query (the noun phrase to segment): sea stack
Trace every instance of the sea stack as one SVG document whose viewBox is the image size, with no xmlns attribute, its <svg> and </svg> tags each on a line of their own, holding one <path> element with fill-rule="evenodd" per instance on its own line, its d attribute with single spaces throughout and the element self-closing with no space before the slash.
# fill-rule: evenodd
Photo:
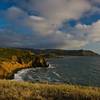
<svg viewBox="0 0 100 100">
<path fill-rule="evenodd" d="M 39 55 L 35 56 L 35 57 L 32 63 L 33 68 L 34 67 L 48 67 L 50 65 L 48 64 L 47 63 L 47 62 L 45 58 L 45 57 L 42 56 L 42 55 Z"/>
</svg>

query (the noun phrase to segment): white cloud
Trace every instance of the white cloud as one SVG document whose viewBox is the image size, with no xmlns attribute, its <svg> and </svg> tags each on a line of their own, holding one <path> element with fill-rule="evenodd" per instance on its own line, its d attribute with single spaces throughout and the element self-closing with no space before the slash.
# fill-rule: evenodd
<svg viewBox="0 0 100 100">
<path fill-rule="evenodd" d="M 12 20 L 15 20 L 19 17 L 24 16 L 28 16 L 24 14 L 26 13 L 25 12 L 19 8 L 17 7 L 13 7 L 15 6 L 8 8 L 6 12 L 7 17 L 6 15 L 6 17 Z"/>
<path fill-rule="evenodd" d="M 54 21 L 54 19 L 52 19 L 52 17 L 53 15 L 49 18 L 49 15 L 48 18 L 47 17 L 35 16 L 34 15 L 29 16 L 25 11 L 22 10 L 22 9 L 16 7 L 11 7 L 11 8 L 7 9 L 6 13 L 5 13 L 5 16 L 10 22 L 13 22 L 13 24 L 15 24 L 18 27 L 20 28 L 20 26 L 26 26 L 32 29 L 33 32 L 33 37 L 31 37 L 32 40 L 29 40 L 30 38 L 28 39 L 25 37 L 25 38 L 22 38 L 22 34 L 18 36 L 21 37 L 19 39 L 21 39 L 21 40 L 16 40 L 17 32 L 16 35 L 14 37 L 12 36 L 10 39 L 13 41 L 13 43 L 10 42 L 11 43 L 11 45 L 19 45 L 19 46 L 23 46 L 28 44 L 28 45 L 31 44 L 32 45 L 32 43 L 27 43 L 27 42 L 30 42 L 30 41 L 33 42 L 33 46 L 37 47 L 46 48 L 46 47 L 49 48 L 50 47 L 50 48 L 67 48 L 68 49 L 68 48 L 79 48 L 80 46 L 82 46 L 86 44 L 86 41 L 84 41 L 76 38 L 76 36 L 70 34 L 70 32 L 69 33 L 64 33 L 64 32 L 59 31 L 56 28 L 54 24 L 58 24 L 59 21 L 60 23 L 62 23 L 62 21 L 65 19 L 65 16 L 63 18 L 60 18 L 60 20 L 58 21 L 58 19 L 57 19 L 58 22 L 57 23 Z M 51 21 L 54 21 L 54 22 L 51 23 Z M 50 12 L 52 14 L 52 11 Z M 55 14 L 53 18 L 55 17 Z M 5 39 L 8 39 L 8 38 L 5 38 Z M 53 12 L 53 13 L 55 13 Z M 7 16 L 6 15 L 7 14 Z M 28 41 L 26 42 L 26 41 Z M 58 10 L 58 9 L 57 9 Z M 60 13 L 61 14 L 61 13 Z M 60 15 L 59 15 L 60 16 Z M 55 20 L 56 20 L 56 19 Z M 24 39 L 24 40 L 23 39 Z M 25 39 L 26 39 L 26 40 Z M 15 41 L 14 40 L 15 40 Z M 22 41 L 22 42 L 21 42 Z M 10 45 L 10 44 L 9 45 Z"/>
<path fill-rule="evenodd" d="M 100 20 L 98 21 L 97 22 L 92 24 L 90 27 L 90 36 L 91 40 L 95 42 L 96 41 L 100 41 Z"/>
<path fill-rule="evenodd" d="M 88 11 L 91 7 L 88 1 L 86 0 L 45 0 L 39 1 L 41 0 L 36 0 L 35 2 L 35 6 L 34 4 L 33 9 L 35 9 L 41 13 L 41 15 L 48 19 L 48 21 L 52 24 L 56 25 L 60 24 L 66 19 L 76 19 L 80 18 L 80 17 L 84 12 Z"/>
<path fill-rule="evenodd" d="M 56 48 L 64 48 L 68 49 L 75 48 L 79 48 L 85 45 L 91 41 L 96 42 L 96 41 L 100 41 L 100 21 L 98 21 L 94 23 L 91 25 L 87 25 L 77 24 L 73 29 L 68 32 L 63 32 L 58 30 L 59 26 L 62 25 L 63 21 L 71 19 L 78 19 L 84 15 L 84 13 L 92 9 L 91 6 L 91 2 L 90 4 L 88 0 L 41 0 L 30 0 L 29 4 L 28 2 L 27 4 L 27 8 L 23 3 L 24 8 L 28 9 L 29 10 L 35 10 L 39 12 L 40 14 L 40 16 L 30 15 L 27 14 L 27 11 L 23 10 L 22 8 L 16 7 L 12 7 L 6 10 L 4 18 L 5 17 L 10 21 L 8 22 L 13 22 L 14 25 L 16 25 L 16 27 L 20 28 L 20 26 L 26 26 L 26 27 L 31 29 L 33 33 L 32 37 L 27 38 L 27 36 L 23 38 L 22 39 L 22 35 L 17 35 L 20 36 L 21 36 L 19 41 L 17 40 L 16 39 L 16 35 L 14 36 L 13 41 L 14 41 L 13 44 L 17 45 L 17 44 L 22 46 L 31 44 L 32 45 L 30 46 L 36 47 L 47 48 L 45 47 Z M 93 9 L 95 8 L 96 10 L 95 6 Z M 14 40 L 15 38 L 15 42 Z M 24 41 L 26 42 L 23 42 Z M 30 42 L 31 40 L 31 43 Z"/>
<path fill-rule="evenodd" d="M 84 25 L 80 24 L 76 25 L 76 28 L 80 30 L 82 30 L 82 32 L 85 32 L 88 36 L 88 41 L 90 41 L 95 42 L 100 41 L 100 20 L 96 21 L 98 22 L 95 22 L 91 25 Z"/>
<path fill-rule="evenodd" d="M 91 0 L 91 1 L 96 3 L 100 3 L 100 0 Z"/>
<path fill-rule="evenodd" d="M 45 18 L 36 16 L 28 16 L 30 17 L 26 20 L 26 24 L 31 27 L 33 31 L 35 31 L 41 35 L 44 36 L 49 35 L 47 34 L 51 33 L 52 28 L 46 20 Z"/>
<path fill-rule="evenodd" d="M 78 48 L 79 48 L 87 44 L 87 41 L 78 39 L 73 35 L 70 34 L 70 31 L 69 33 L 65 33 L 60 31 L 57 31 L 55 35 L 53 36 L 54 40 L 60 42 L 58 41 L 62 42 L 63 45 L 58 48 L 60 48 L 65 49 L 63 48 L 68 49 L 70 49 L 75 48 L 73 49 Z"/>
</svg>

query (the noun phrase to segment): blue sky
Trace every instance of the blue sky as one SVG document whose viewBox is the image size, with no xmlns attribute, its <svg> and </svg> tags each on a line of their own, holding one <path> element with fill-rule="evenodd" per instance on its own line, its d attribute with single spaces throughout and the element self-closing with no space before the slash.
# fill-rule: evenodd
<svg viewBox="0 0 100 100">
<path fill-rule="evenodd" d="M 41 0 L 0 0 L 0 47 L 15 47 L 36 48 L 43 48 L 41 49 L 48 48 L 71 49 L 89 49 L 97 52 L 100 53 L 100 0 Z"/>
</svg>

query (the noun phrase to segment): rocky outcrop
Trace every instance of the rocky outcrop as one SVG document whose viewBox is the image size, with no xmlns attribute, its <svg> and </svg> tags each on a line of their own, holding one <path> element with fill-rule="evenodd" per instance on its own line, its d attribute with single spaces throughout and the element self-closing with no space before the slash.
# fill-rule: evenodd
<svg viewBox="0 0 100 100">
<path fill-rule="evenodd" d="M 46 67 L 50 66 L 48 65 L 46 60 L 43 56 L 37 55 L 39 56 L 35 56 L 33 60 L 31 59 L 32 60 L 27 63 L 23 62 L 23 59 L 19 57 L 16 56 L 12 56 L 12 59 L 9 61 L 4 61 L 0 63 L 0 79 L 13 79 L 14 78 L 14 74 L 18 71 L 22 69 L 30 68 L 35 67 L 35 68 L 38 67 Z"/>
<path fill-rule="evenodd" d="M 0 79 L 10 79 L 14 74 L 15 73 L 19 70 L 27 68 L 30 68 L 33 67 L 28 64 L 24 64 L 26 63 L 20 64 L 19 62 L 13 61 L 3 61 L 0 65 Z"/>
<path fill-rule="evenodd" d="M 32 66 L 35 67 L 48 67 L 49 65 L 44 57 L 40 55 L 36 56 L 35 56 L 34 60 L 32 62 Z"/>
</svg>

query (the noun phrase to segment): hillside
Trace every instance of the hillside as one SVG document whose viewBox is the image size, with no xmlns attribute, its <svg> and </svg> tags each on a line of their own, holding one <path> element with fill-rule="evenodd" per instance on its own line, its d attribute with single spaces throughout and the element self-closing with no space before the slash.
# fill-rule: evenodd
<svg viewBox="0 0 100 100">
<path fill-rule="evenodd" d="M 36 54 L 43 54 L 47 57 L 53 57 L 66 56 L 98 56 L 100 55 L 92 51 L 88 50 L 67 50 L 53 49 L 46 49 L 42 50 L 38 49 L 29 49 L 32 51 Z"/>
<path fill-rule="evenodd" d="M 0 61 L 11 60 L 12 60 L 12 57 L 15 56 L 19 58 L 22 58 L 25 63 L 26 61 L 26 63 L 31 60 L 34 55 L 34 53 L 33 53 L 29 50 L 24 50 L 13 48 L 0 48 Z"/>
<path fill-rule="evenodd" d="M 100 100 L 100 88 L 91 87 L 87 87 L 77 86 L 65 84 L 56 84 L 40 83 L 42 84 L 38 83 L 33 83 L 35 84 L 24 82 L 9 81 L 5 80 L 0 80 L 0 100 Z"/>
<path fill-rule="evenodd" d="M 98 56 L 100 55 L 92 51 L 88 50 L 68 50 L 54 49 L 34 49 L 20 48 L 0 48 L 0 61 L 4 60 L 7 59 L 5 60 L 11 59 L 12 56 L 15 56 L 23 58 L 24 62 L 27 62 L 31 60 L 33 56 L 39 54 L 47 56 L 45 57 L 49 57 L 64 56 Z"/>
</svg>

